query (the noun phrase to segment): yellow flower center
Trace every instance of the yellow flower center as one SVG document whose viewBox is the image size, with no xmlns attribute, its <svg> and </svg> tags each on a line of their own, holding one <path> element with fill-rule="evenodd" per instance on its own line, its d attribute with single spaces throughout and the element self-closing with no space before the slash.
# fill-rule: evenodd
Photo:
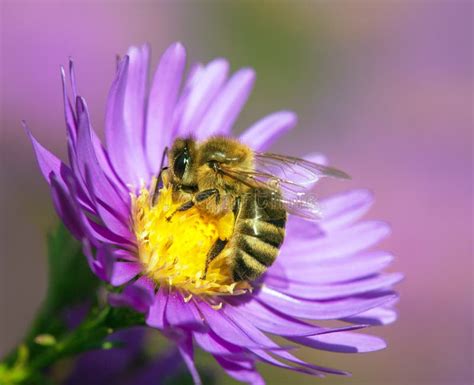
<svg viewBox="0 0 474 385">
<path fill-rule="evenodd" d="M 234 225 L 234 214 L 230 212 L 219 218 L 207 216 L 195 207 L 185 211 L 176 211 L 184 202 L 173 202 L 171 189 L 166 187 L 160 190 L 157 202 L 151 205 L 152 195 L 150 190 L 142 188 L 138 196 L 132 196 L 132 212 L 133 228 L 137 241 L 139 259 L 143 266 L 143 272 L 159 285 L 165 285 L 179 290 L 190 298 L 194 295 L 205 297 L 221 295 L 235 295 L 242 294 L 251 287 L 247 282 L 234 282 L 230 270 L 229 251 L 226 247 L 206 268 L 208 252 L 218 239 L 227 240 L 231 237 Z"/>
</svg>

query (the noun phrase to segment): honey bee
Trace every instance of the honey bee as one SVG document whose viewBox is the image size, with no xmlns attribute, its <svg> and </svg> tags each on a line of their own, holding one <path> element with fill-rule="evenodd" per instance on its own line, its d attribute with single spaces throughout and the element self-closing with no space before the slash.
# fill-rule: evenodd
<svg viewBox="0 0 474 385">
<path fill-rule="evenodd" d="M 177 138 L 167 153 L 169 166 L 161 170 L 167 175 L 163 179 L 172 189 L 172 197 L 174 202 L 183 202 L 176 211 L 185 211 L 193 207 L 210 216 L 218 218 L 233 210 L 235 221 L 232 236 L 227 240 L 218 239 L 207 254 L 206 268 L 226 247 L 229 251 L 229 260 L 234 281 L 254 280 L 263 274 L 276 259 L 285 237 L 285 228 L 288 214 L 294 214 L 309 220 L 317 220 L 320 215 L 318 204 L 310 198 L 309 192 L 313 183 L 322 177 L 328 176 L 340 178 L 348 178 L 347 174 L 336 169 L 293 157 L 269 153 L 258 153 L 235 139 L 224 137 L 212 137 L 200 143 L 191 138 Z"/>
</svg>

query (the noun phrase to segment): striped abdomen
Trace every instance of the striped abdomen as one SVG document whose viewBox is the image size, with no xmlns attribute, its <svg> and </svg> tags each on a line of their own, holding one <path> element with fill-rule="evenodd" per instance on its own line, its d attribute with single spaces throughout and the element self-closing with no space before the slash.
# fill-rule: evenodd
<svg viewBox="0 0 474 385">
<path fill-rule="evenodd" d="M 279 201 L 272 200 L 272 192 L 267 190 L 260 189 L 256 189 L 249 192 L 240 198 L 240 206 L 236 218 L 234 234 L 230 242 L 233 277 L 234 281 L 245 280 L 253 280 L 262 275 L 269 266 L 273 263 L 277 256 L 284 239 L 285 233 L 285 227 L 287 214 L 285 209 Z"/>
</svg>

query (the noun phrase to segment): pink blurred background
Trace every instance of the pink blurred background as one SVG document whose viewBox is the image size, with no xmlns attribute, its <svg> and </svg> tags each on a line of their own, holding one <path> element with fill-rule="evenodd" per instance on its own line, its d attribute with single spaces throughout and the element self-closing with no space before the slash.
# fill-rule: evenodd
<svg viewBox="0 0 474 385">
<path fill-rule="evenodd" d="M 235 68 L 248 64 L 257 70 L 257 87 L 237 126 L 237 131 L 268 112 L 285 107 L 296 111 L 301 119 L 297 129 L 274 146 L 275 151 L 299 155 L 316 150 L 326 153 L 334 164 L 349 172 L 354 178 L 349 184 L 332 183 L 325 191 L 367 186 L 376 192 L 377 202 L 369 217 L 387 220 L 393 227 L 393 236 L 382 245 L 398 256 L 391 270 L 405 272 L 406 279 L 399 287 L 401 294 L 399 322 L 374 331 L 388 340 L 389 348 L 379 353 L 356 355 L 302 352 L 320 363 L 353 371 L 353 377 L 321 380 L 262 367 L 269 384 L 392 384 L 411 385 L 472 383 L 472 341 L 473 292 L 472 248 L 473 4 L 469 1 L 341 1 L 252 3 L 244 1 L 220 2 L 134 2 L 130 1 L 76 2 L 21 2 L 4 0 L 1 4 L 1 203 L 2 221 L 0 356 L 19 342 L 47 289 L 45 233 L 57 223 L 47 188 L 38 171 L 30 146 L 19 122 L 25 118 L 35 134 L 48 148 L 65 158 L 65 134 L 60 87 L 59 68 L 72 55 L 76 64 L 81 94 L 87 98 L 96 128 L 102 126 L 106 96 L 114 75 L 115 55 L 124 53 L 129 45 L 148 41 L 154 50 L 153 65 L 166 45 L 180 39 L 187 47 L 190 60 L 208 61 L 217 55 L 227 57 Z M 234 384 L 231 380 L 223 378 L 219 383 Z"/>
</svg>

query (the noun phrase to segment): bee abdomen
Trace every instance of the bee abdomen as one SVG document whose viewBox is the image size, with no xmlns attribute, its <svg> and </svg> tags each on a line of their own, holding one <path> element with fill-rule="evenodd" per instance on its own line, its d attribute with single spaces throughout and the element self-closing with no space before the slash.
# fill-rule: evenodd
<svg viewBox="0 0 474 385">
<path fill-rule="evenodd" d="M 279 201 L 273 198 L 273 192 L 263 189 L 259 189 L 253 191 L 242 199 L 231 245 L 234 251 L 234 253 L 231 258 L 233 262 L 232 270 L 234 281 L 247 280 L 254 280 L 263 274 L 268 267 L 272 265 L 278 255 L 279 251 L 284 239 L 287 213 Z"/>
<path fill-rule="evenodd" d="M 234 240 L 235 244 L 235 252 L 233 273 L 235 279 L 241 280 L 246 279 L 254 279 L 261 275 L 275 260 L 279 251 L 279 243 L 274 243 L 274 245 L 254 236 L 240 233 Z"/>
<path fill-rule="evenodd" d="M 241 250 L 256 260 L 261 264 L 267 267 L 271 265 L 274 261 L 278 253 L 279 249 L 257 238 L 250 236 L 246 235 L 242 235 L 237 238 L 236 247 Z"/>
<path fill-rule="evenodd" d="M 234 265 L 232 271 L 234 281 L 247 280 L 252 280 L 260 276 L 265 271 L 267 267 L 252 256 L 242 250 L 236 250 L 233 260 Z"/>
<path fill-rule="evenodd" d="M 283 242 L 285 234 L 285 228 L 282 226 L 277 226 L 273 224 L 253 219 L 246 219 L 241 222 L 239 229 L 240 234 L 243 234 L 260 240 L 276 248 L 279 248 Z"/>
</svg>

